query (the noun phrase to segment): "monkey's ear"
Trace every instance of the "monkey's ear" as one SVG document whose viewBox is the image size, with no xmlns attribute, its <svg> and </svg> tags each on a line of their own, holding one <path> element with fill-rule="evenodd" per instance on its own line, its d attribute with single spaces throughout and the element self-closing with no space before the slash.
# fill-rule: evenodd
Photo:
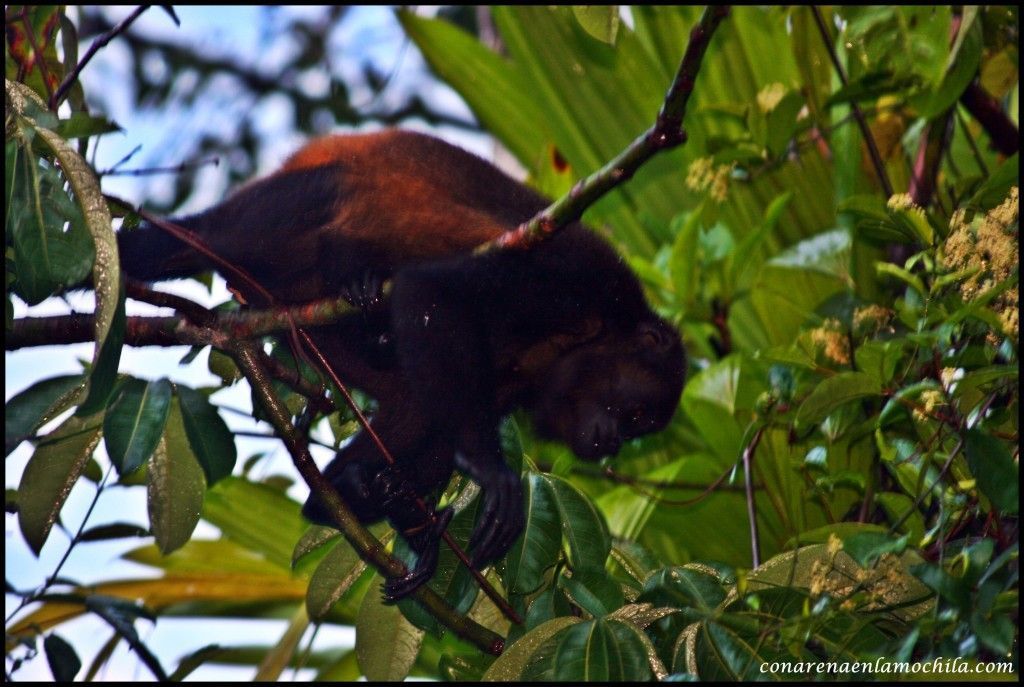
<svg viewBox="0 0 1024 687">
<path fill-rule="evenodd" d="M 640 323 L 637 333 L 642 346 L 646 350 L 657 353 L 663 353 L 678 345 L 679 338 L 677 333 L 666 323 L 660 320 L 651 320 Z"/>
</svg>

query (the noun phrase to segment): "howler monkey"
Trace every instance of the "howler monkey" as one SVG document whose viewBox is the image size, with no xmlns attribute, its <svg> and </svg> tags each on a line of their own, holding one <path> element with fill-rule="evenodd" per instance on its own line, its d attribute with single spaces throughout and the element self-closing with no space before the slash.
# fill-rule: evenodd
<svg viewBox="0 0 1024 687">
<path fill-rule="evenodd" d="M 521 532 L 525 520 L 520 479 L 504 462 L 497 432 L 501 418 L 519 406 L 530 412 L 538 436 L 567 443 L 580 458 L 592 460 L 617 453 L 623 441 L 664 428 L 677 406 L 685 374 L 685 357 L 678 333 L 648 307 L 636 278 L 608 243 L 577 222 L 532 249 L 472 255 L 472 249 L 527 220 L 547 205 L 545 199 L 474 155 L 427 135 L 388 129 L 380 133 L 334 136 L 315 140 L 292 156 L 278 172 L 244 186 L 221 204 L 199 215 L 174 220 L 201 236 L 216 254 L 248 271 L 283 304 L 342 294 L 363 308 L 337 324 L 314 329 L 314 337 L 343 380 L 375 397 L 379 406 L 371 422 L 398 464 L 390 469 L 364 431 L 359 433 L 324 470 L 355 515 L 366 523 L 388 517 L 418 555 L 416 567 L 406 578 L 389 581 L 385 591 L 392 599 L 407 595 L 430 577 L 436 566 L 439 537 L 451 514 L 442 512 L 433 527 L 413 500 L 432 494 L 458 469 L 482 487 L 482 511 L 469 544 L 476 568 L 502 558 Z M 127 274 L 148 281 L 191 275 L 213 267 L 208 259 L 153 226 L 120 234 L 120 249 Z M 320 501 L 311 496 L 302 512 L 315 523 L 334 524 Z M 381 285 L 392 279 L 390 296 L 383 298 Z"/>
</svg>

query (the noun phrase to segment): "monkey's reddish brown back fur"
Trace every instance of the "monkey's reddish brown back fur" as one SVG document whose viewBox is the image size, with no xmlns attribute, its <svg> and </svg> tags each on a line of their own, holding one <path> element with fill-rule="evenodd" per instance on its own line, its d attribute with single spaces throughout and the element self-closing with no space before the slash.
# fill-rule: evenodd
<svg viewBox="0 0 1024 687">
<path fill-rule="evenodd" d="M 369 134 L 324 137 L 311 142 L 292 156 L 277 174 L 284 175 L 301 170 L 329 167 L 337 168 L 344 197 L 327 231 L 341 231 L 349 239 L 382 248 L 391 267 L 456 254 L 481 244 L 508 230 L 544 206 L 544 201 L 470 154 L 429 137 L 407 131 L 388 130 Z"/>
</svg>

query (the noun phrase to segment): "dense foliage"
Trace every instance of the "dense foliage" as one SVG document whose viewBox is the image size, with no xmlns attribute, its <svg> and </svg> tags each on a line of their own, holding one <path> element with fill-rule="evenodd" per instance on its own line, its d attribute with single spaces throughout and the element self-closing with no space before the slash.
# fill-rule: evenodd
<svg viewBox="0 0 1024 687">
<path fill-rule="evenodd" d="M 537 442 L 521 417 L 504 425 L 506 458 L 521 467 L 528 505 L 527 531 L 489 578 L 526 621 L 510 625 L 446 549 L 432 587 L 459 611 L 508 639 L 497 660 L 451 635 L 414 601 L 388 607 L 379 601 L 379 578 L 336 531 L 305 525 L 281 475 L 256 478 L 255 459 L 237 467 L 233 438 L 209 397 L 218 391 L 117 375 L 125 306 L 109 256 L 110 214 L 77 144 L 113 127 L 86 111 L 80 92 L 58 119 L 44 102 L 76 59 L 72 24 L 56 10 L 30 10 L 7 45 L 6 174 L 7 327 L 14 328 L 12 298 L 33 305 L 79 282 L 97 265 L 96 355 L 81 375 L 42 379 L 6 404 L 7 455 L 28 439 L 35 451 L 6 501 L 32 551 L 42 549 L 74 484 L 88 479 L 100 495 L 112 482 L 148 489 L 149 527 L 83 524 L 69 545 L 142 534 L 155 540 L 126 554 L 161 575 L 83 588 L 58 577 L 21 595 L 26 611 L 7 625 L 8 673 L 41 647 L 58 679 L 78 674 L 81 660 L 55 629 L 71 617 L 92 612 L 110 623 L 113 639 L 88 670 L 91 675 L 124 640 L 158 677 L 170 673 L 142 642 L 134 623 L 163 614 L 290 618 L 286 633 L 269 648 L 207 647 L 179 661 L 177 678 L 208 660 L 259 666 L 259 677 L 273 678 L 298 661 L 325 679 L 400 679 L 410 674 L 457 679 L 639 680 L 657 678 L 733 679 L 842 677 L 854 662 L 871 663 L 884 679 L 904 660 L 934 672 L 1018 663 L 1019 448 L 1018 144 L 1002 137 L 1018 120 L 1018 14 L 1013 8 L 833 7 L 818 26 L 812 8 L 735 8 L 712 40 L 685 121 L 687 144 L 656 158 L 588 211 L 585 221 L 611 239 L 641 278 L 657 310 L 679 326 L 691 356 L 690 376 L 676 418 L 665 432 L 635 441 L 605 467 L 582 466 L 564 447 Z M 502 50 L 497 53 L 463 26 L 402 12 L 399 21 L 434 70 L 527 170 L 529 182 L 554 198 L 611 159 L 652 123 L 700 9 L 632 7 L 627 27 L 615 8 L 502 8 L 491 13 Z M 354 624 L 355 649 L 303 654 L 301 640 L 309 623 Z M 458 512 L 449 530 L 463 543 L 474 525 L 476 488 L 457 478 L 446 494 Z M 319 428 L 340 443 L 356 429 L 344 409 Z M 212 355 L 209 363 L 228 387 L 239 378 L 229 358 Z M 216 541 L 191 537 L 200 517 L 222 532 Z M 304 398 L 281 384 L 278 389 L 297 415 Z"/>
</svg>

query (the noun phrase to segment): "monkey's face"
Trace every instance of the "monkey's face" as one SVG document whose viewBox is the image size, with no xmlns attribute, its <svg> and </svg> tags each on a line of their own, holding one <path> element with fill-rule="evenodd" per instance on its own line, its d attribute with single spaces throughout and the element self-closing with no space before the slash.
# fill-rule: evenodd
<svg viewBox="0 0 1024 687">
<path fill-rule="evenodd" d="M 661 320 L 642 322 L 635 331 L 624 334 L 607 334 L 563 354 L 545 373 L 537 399 L 530 409 L 536 429 L 541 437 L 565 442 L 581 459 L 594 460 L 617 453 L 625 441 L 662 429 L 668 424 L 678 404 L 685 375 L 685 356 L 677 333 Z"/>
</svg>

